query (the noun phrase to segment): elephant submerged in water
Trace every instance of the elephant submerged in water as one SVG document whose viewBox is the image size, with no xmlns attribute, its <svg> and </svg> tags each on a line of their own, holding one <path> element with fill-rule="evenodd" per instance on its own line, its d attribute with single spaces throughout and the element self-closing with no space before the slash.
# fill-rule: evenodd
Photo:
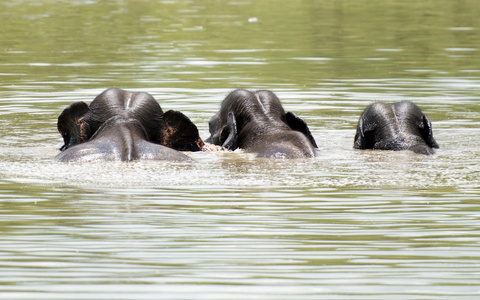
<svg viewBox="0 0 480 300">
<path fill-rule="evenodd" d="M 73 103 L 64 109 L 58 118 L 57 127 L 64 140 L 64 145 L 60 148 L 62 152 L 54 160 L 59 161 L 108 161 L 112 160 L 131 161 L 140 159 L 159 160 L 189 160 L 187 156 L 177 151 L 200 151 L 205 146 L 199 135 L 197 127 L 181 112 L 170 110 L 164 113 L 158 103 L 150 94 L 143 92 L 132 92 L 114 88 L 106 90 L 100 94 L 88 105 L 81 101 Z"/>
<path fill-rule="evenodd" d="M 64 162 L 112 161 L 156 160 L 162 160 L 183 161 L 190 160 L 190 158 L 176 150 L 157 144 L 149 142 L 147 133 L 143 126 L 138 120 L 131 118 L 127 119 L 119 116 L 114 116 L 103 123 L 100 127 L 92 136 L 89 141 L 69 147 L 65 150 L 55 157 L 55 161 Z"/>
<path fill-rule="evenodd" d="M 63 110 L 58 119 L 57 127 L 64 140 L 64 144 L 59 150 L 65 150 L 72 146 L 83 143 L 88 141 L 105 122 L 111 118 L 117 116 L 126 119 L 134 119 L 140 122 L 146 133 L 148 141 L 182 151 L 201 151 L 204 144 L 199 135 L 197 127 L 185 115 L 178 111 L 170 110 L 164 113 L 157 101 L 150 94 L 143 92 L 132 92 L 120 89 L 112 88 L 106 90 L 100 94 L 88 105 L 81 101 L 73 103 Z"/>
<path fill-rule="evenodd" d="M 434 154 L 434 148 L 440 148 L 433 136 L 432 125 L 430 121 L 415 104 L 408 101 L 397 102 L 392 104 L 380 102 L 372 104 L 365 109 L 359 119 L 354 140 L 354 149 L 368 149 L 391 150 L 409 150 L 419 154 L 424 154 L 429 155 Z"/>
<path fill-rule="evenodd" d="M 223 147 L 228 150 L 243 149 L 248 152 L 256 153 L 258 157 L 275 158 L 309 158 L 315 156 L 317 145 L 305 121 L 298 117 L 292 112 L 285 112 L 280 101 L 273 92 L 265 90 L 252 92 L 241 88 L 230 93 L 223 101 L 220 109 L 211 119 L 209 123 L 209 130 L 211 135 L 206 141 Z"/>
</svg>

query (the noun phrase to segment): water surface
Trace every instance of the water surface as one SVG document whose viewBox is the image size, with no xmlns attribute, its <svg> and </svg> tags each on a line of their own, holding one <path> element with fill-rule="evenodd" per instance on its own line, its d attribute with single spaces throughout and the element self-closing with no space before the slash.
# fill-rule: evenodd
<svg viewBox="0 0 480 300">
<path fill-rule="evenodd" d="M 289 1 L 5 1 L 0 2 L 1 41 L 0 58 L 0 295 L 2 299 L 412 299 L 477 299 L 480 295 L 480 248 L 479 219 L 480 125 L 479 9 L 476 1 Z M 320 149 L 318 158 L 292 161 L 259 159 L 241 151 L 216 153 L 188 153 L 195 161 L 184 163 L 157 162 L 62 164 L 51 161 L 63 142 L 55 127 L 59 113 L 73 101 L 90 101 L 104 89 L 111 87 L 150 92 L 164 109 L 182 110 L 197 125 L 203 138 L 208 137 L 208 122 L 227 93 L 235 88 L 270 89 L 279 96 L 287 111 L 293 111 L 307 121 Z M 352 149 L 356 123 L 363 109 L 372 102 L 411 100 L 432 120 L 434 136 L 441 147 L 433 157 L 404 152 L 356 151 Z"/>
</svg>

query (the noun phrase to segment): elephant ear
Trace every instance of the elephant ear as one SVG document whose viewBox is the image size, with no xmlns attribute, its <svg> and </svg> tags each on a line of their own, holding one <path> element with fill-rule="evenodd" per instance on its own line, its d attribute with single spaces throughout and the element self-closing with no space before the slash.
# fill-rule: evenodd
<svg viewBox="0 0 480 300">
<path fill-rule="evenodd" d="M 363 115 L 359 118 L 359 120 L 357 125 L 357 129 L 356 134 L 354 140 L 354 149 L 372 149 L 374 144 L 372 130 L 367 130 L 364 120 Z"/>
<path fill-rule="evenodd" d="M 65 108 L 59 116 L 57 123 L 57 128 L 59 132 L 62 136 L 64 141 L 64 145 L 59 149 L 62 151 L 74 145 L 84 142 L 88 140 L 92 134 L 91 130 L 89 125 L 85 119 L 85 117 L 90 111 L 90 110 L 87 104 L 81 101 L 75 102 Z"/>
<path fill-rule="evenodd" d="M 160 144 L 180 151 L 199 151 L 203 148 L 204 144 L 199 135 L 198 129 L 189 118 L 179 111 L 170 110 L 164 113 L 163 118 L 165 125 L 160 130 Z"/>
<path fill-rule="evenodd" d="M 238 148 L 238 132 L 236 120 L 234 115 L 233 112 L 230 112 L 227 117 L 227 124 L 222 128 L 220 136 L 220 143 L 223 148 L 230 150 L 234 150 Z"/>
<path fill-rule="evenodd" d="M 294 130 L 299 131 L 306 135 L 307 137 L 315 148 L 319 148 L 318 147 L 314 138 L 310 131 L 308 126 L 305 121 L 292 112 L 287 112 L 285 115 L 286 122 L 289 127 Z"/>
<path fill-rule="evenodd" d="M 422 120 L 423 126 L 421 126 L 422 134 L 423 139 L 426 141 L 427 145 L 431 147 L 432 148 L 439 148 L 438 144 L 433 137 L 433 134 L 432 125 L 430 121 L 425 114 L 424 116 L 423 114 Z"/>
</svg>

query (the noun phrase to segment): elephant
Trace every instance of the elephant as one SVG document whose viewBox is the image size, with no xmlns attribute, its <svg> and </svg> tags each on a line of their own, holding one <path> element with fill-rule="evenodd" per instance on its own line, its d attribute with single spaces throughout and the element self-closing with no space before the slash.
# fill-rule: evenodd
<svg viewBox="0 0 480 300">
<path fill-rule="evenodd" d="M 188 161 L 190 158 L 178 151 L 161 145 L 149 142 L 147 138 L 147 133 L 140 121 L 132 118 L 126 118 L 118 116 L 114 116 L 104 122 L 100 127 L 92 136 L 89 141 L 71 146 L 56 156 L 54 160 L 58 162 L 78 162 L 101 161 L 124 161 L 128 162 L 136 160 L 158 160 L 181 161 Z"/>
<path fill-rule="evenodd" d="M 368 106 L 361 115 L 358 122 L 356 133 L 354 140 L 354 149 L 368 149 L 391 150 L 397 151 L 404 150 L 409 150 L 415 153 L 420 154 L 430 155 L 434 154 L 434 149 L 439 147 L 433 136 L 432 125 L 429 119 L 422 112 L 418 106 L 408 101 L 404 101 L 391 104 L 392 103 L 377 102 Z"/>
<path fill-rule="evenodd" d="M 193 124 L 189 118 L 179 111 L 170 110 L 164 113 L 156 100 L 149 94 L 145 92 L 132 92 L 115 88 L 111 88 L 104 91 L 100 94 L 88 105 L 82 101 L 75 102 L 64 109 L 58 118 L 57 127 L 64 140 L 64 145 L 59 149 L 62 151 L 67 149 L 72 146 L 88 141 L 103 124 L 112 117 L 119 116 L 127 119 L 132 118 L 138 120 L 144 128 L 147 134 L 148 141 L 172 148 L 181 151 L 199 151 L 205 145 L 199 135 L 197 127 Z"/>
<path fill-rule="evenodd" d="M 267 90 L 251 91 L 243 89 L 237 89 L 228 94 L 221 104 L 221 109 L 209 120 L 209 130 L 211 135 L 205 142 L 221 146 L 226 149 L 233 150 L 240 148 L 248 152 L 256 153 L 257 157 L 270 158 L 308 158 L 315 157 L 317 145 L 305 121 L 291 112 L 286 113 L 279 99 L 273 92 Z"/>
</svg>

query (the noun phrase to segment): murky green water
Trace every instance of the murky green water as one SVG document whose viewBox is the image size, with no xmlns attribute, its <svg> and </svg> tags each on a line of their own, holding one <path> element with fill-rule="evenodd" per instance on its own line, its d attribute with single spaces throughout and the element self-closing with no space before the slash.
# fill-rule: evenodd
<svg viewBox="0 0 480 300">
<path fill-rule="evenodd" d="M 150 1 L 1 1 L 0 11 L 0 299 L 424 299 L 478 299 L 480 295 L 480 138 L 480 7 L 476 1 Z M 313 160 L 279 161 L 256 159 L 245 153 L 192 153 L 193 163 L 144 162 L 126 163 L 62 164 L 51 162 L 63 140 L 56 130 L 56 118 L 67 104 L 80 100 L 88 102 L 108 86 L 151 92 L 164 109 L 181 110 L 197 124 L 203 138 L 208 137 L 208 122 L 227 93 L 234 88 L 269 89 L 277 93 L 285 107 L 306 119 L 320 148 L 320 156 Z M 404 152 L 353 151 L 352 146 L 357 118 L 366 106 L 376 100 L 411 100 L 421 107 L 433 123 L 434 135 L 441 148 L 434 157 L 426 157 Z"/>
</svg>

